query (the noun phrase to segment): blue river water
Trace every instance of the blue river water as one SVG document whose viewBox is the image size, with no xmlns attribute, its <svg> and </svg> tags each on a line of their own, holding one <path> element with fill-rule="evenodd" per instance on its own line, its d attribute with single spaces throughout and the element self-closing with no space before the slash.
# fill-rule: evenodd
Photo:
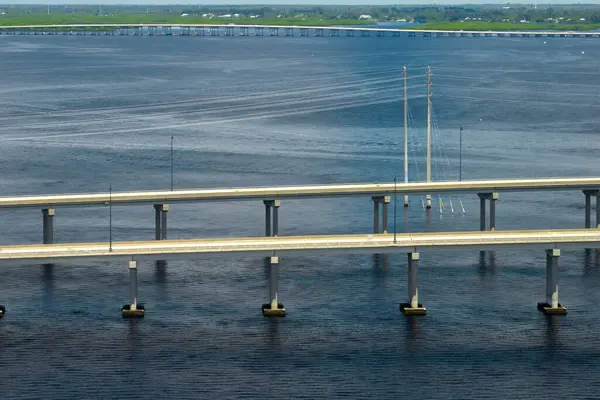
<svg viewBox="0 0 600 400">
<path fill-rule="evenodd" d="M 593 39 L 541 38 L 69 37 L 0 37 L 0 182 L 3 195 L 85 192 L 170 188 L 170 139 L 173 134 L 174 188 L 255 186 L 403 180 L 403 140 L 402 67 L 407 66 L 410 115 L 410 180 L 423 180 L 425 175 L 426 67 L 432 67 L 433 180 L 458 179 L 462 125 L 462 175 L 464 179 L 600 175 L 598 126 L 600 45 Z M 600 364 L 600 290 L 600 267 L 595 252 L 562 251 L 559 270 L 560 301 L 570 309 L 566 317 L 546 319 L 534 306 L 544 299 L 545 275 L 544 252 L 500 251 L 482 260 L 474 253 L 422 254 L 418 293 L 430 312 L 424 319 L 407 319 L 398 312 L 398 303 L 406 300 L 406 255 L 315 255 L 281 257 L 280 298 L 290 314 L 277 322 L 262 318 L 259 306 L 268 299 L 267 274 L 259 257 L 223 256 L 171 262 L 164 268 L 148 262 L 139 264 L 139 297 L 148 310 L 143 321 L 121 320 L 120 307 L 128 301 L 128 265 L 105 263 L 5 266 L 0 275 L 0 300 L 9 311 L 0 324 L 0 399 L 364 398 L 491 399 L 598 398 Z M 264 212 L 261 202 L 170 205 L 168 238 L 263 236 Z M 369 233 L 372 229 L 372 204 L 369 198 L 282 201 L 280 234 Z M 501 194 L 497 209 L 497 229 L 583 228 L 583 194 L 575 192 Z M 430 214 L 424 212 L 419 195 L 389 223 L 399 232 L 478 230 L 477 196 L 435 196 Z M 108 241 L 109 223 L 107 208 L 56 209 L 55 241 Z M 42 222 L 40 210 L 0 211 L 0 244 L 40 243 Z M 114 240 L 152 239 L 154 230 L 152 206 L 113 207 L 112 232 Z"/>
</svg>

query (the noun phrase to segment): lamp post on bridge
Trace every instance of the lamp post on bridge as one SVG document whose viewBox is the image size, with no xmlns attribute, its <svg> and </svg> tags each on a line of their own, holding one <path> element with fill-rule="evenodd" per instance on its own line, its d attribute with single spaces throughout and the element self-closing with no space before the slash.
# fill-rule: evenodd
<svg viewBox="0 0 600 400">
<path fill-rule="evenodd" d="M 463 127 L 461 123 L 460 127 L 459 142 L 459 181 L 462 181 L 462 137 Z"/>
<path fill-rule="evenodd" d="M 397 183 L 396 176 L 394 176 L 394 206 L 393 210 L 394 216 L 394 237 L 393 242 L 396 243 L 396 219 L 397 195 Z"/>
<path fill-rule="evenodd" d="M 110 181 L 109 186 L 109 251 L 113 252 L 112 251 L 112 184 Z"/>
</svg>

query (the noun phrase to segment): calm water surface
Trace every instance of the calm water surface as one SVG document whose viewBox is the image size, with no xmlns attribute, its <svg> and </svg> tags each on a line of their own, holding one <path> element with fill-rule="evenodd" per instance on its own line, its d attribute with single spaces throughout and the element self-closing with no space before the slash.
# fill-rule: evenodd
<svg viewBox="0 0 600 400">
<path fill-rule="evenodd" d="M 436 180 L 458 178 L 459 128 L 463 124 L 463 177 L 467 179 L 597 175 L 600 46 L 593 39 L 443 38 L 331 38 L 39 37 L 0 37 L 0 181 L 3 195 L 102 191 L 169 188 L 169 136 L 174 135 L 174 184 L 176 188 L 389 181 L 396 175 L 402 180 L 402 66 L 408 68 L 411 117 L 410 180 L 424 179 L 426 66 L 432 67 L 434 165 L 431 173 Z M 164 398 L 422 398 L 439 399 L 596 398 L 599 388 L 600 267 L 595 254 L 581 251 L 563 251 L 559 280 L 561 301 L 570 308 L 567 317 L 546 320 L 534 307 L 545 296 L 544 252 L 499 252 L 483 260 L 473 253 L 421 254 L 420 295 L 430 315 L 411 321 L 399 314 L 397 304 L 406 298 L 406 256 L 336 255 L 281 257 L 280 293 L 290 316 L 280 321 L 264 320 L 259 311 L 267 296 L 267 274 L 259 257 L 212 257 L 158 267 L 151 263 L 139 263 L 139 295 L 148 310 L 144 321 L 123 321 L 119 313 L 128 296 L 128 266 L 115 263 L 3 267 L 0 277 L 0 300 L 10 310 L 0 324 L 1 399 Z M 256 236 L 263 235 L 263 206 L 260 202 L 171 205 L 168 238 Z M 282 201 L 280 234 L 366 233 L 372 229 L 370 199 Z M 502 194 L 497 209 L 497 229 L 583 227 L 582 193 Z M 478 228 L 478 204 L 476 196 L 446 197 L 434 196 L 434 207 L 428 217 L 415 196 L 408 211 L 398 209 L 397 231 L 470 230 Z M 57 209 L 55 240 L 61 242 L 108 240 L 107 209 Z M 1 244 L 41 242 L 41 214 L 38 209 L 0 212 Z M 116 240 L 153 238 L 154 213 L 151 206 L 113 208 L 113 236 Z"/>
</svg>

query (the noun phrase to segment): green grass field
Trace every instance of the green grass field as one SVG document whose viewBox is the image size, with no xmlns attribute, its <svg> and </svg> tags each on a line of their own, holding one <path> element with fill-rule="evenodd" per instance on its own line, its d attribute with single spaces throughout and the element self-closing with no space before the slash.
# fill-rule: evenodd
<svg viewBox="0 0 600 400">
<path fill-rule="evenodd" d="M 410 29 L 421 29 L 458 31 L 462 30 L 467 31 L 532 31 L 536 30 L 577 31 L 587 31 L 600 28 L 600 24 L 540 24 L 525 24 L 517 23 L 495 22 L 484 22 L 471 21 L 467 22 L 445 22 L 426 24 L 422 24 L 417 27 L 411 27 Z"/>
<path fill-rule="evenodd" d="M 362 20 L 353 20 L 306 18 L 215 18 L 209 19 L 198 16 L 182 16 L 170 14 L 131 14 L 100 16 L 85 13 L 73 14 L 57 13 L 53 14 L 36 14 L 0 15 L 0 26 L 45 25 L 92 24 L 215 24 L 227 24 L 231 23 L 243 25 L 266 25 L 309 26 L 354 25 L 373 23 Z"/>
</svg>

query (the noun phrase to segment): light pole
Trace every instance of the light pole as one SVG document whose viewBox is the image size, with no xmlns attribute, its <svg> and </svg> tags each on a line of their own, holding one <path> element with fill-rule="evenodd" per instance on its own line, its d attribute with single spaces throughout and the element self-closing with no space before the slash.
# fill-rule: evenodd
<svg viewBox="0 0 600 400">
<path fill-rule="evenodd" d="M 175 136 L 171 135 L 170 158 L 170 171 L 171 191 L 173 191 L 173 141 L 174 137 Z"/>
<path fill-rule="evenodd" d="M 462 181 L 462 137 L 463 127 L 461 123 L 460 127 L 459 144 L 459 181 Z"/>
<path fill-rule="evenodd" d="M 394 237 L 393 242 L 396 243 L 396 217 L 397 197 L 397 193 L 396 191 L 397 187 L 396 180 L 396 176 L 394 176 L 394 207 L 393 211 L 394 215 Z"/>
<path fill-rule="evenodd" d="M 112 251 L 112 184 L 110 181 L 109 186 L 109 251 Z"/>
</svg>

